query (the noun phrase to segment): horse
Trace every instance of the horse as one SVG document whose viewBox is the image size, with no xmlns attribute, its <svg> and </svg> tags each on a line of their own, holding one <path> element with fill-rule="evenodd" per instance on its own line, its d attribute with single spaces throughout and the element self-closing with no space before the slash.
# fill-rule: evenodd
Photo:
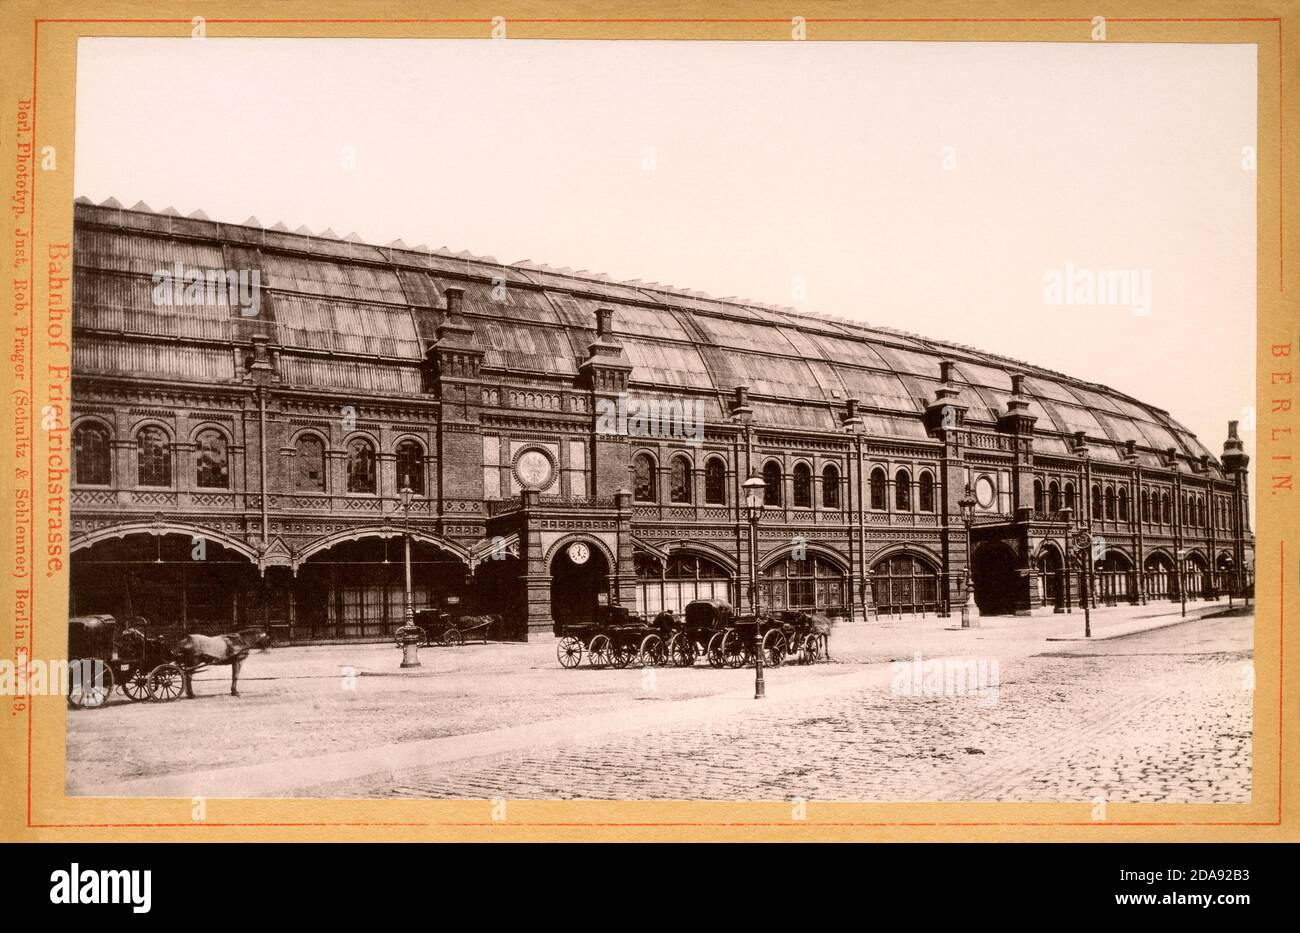
<svg viewBox="0 0 1300 933">
<path fill-rule="evenodd" d="M 235 634 L 212 636 L 190 634 L 182 638 L 173 652 L 173 656 L 185 672 L 184 679 L 187 697 L 194 698 L 192 686 L 192 671 L 198 667 L 230 665 L 232 670 L 231 695 L 238 697 L 237 681 L 241 664 L 250 652 L 250 646 L 241 635 Z"/>
</svg>

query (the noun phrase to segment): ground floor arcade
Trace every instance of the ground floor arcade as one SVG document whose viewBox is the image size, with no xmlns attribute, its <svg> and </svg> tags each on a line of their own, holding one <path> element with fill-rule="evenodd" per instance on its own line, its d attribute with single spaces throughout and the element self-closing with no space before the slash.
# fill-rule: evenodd
<svg viewBox="0 0 1300 933">
<path fill-rule="evenodd" d="M 539 538 L 521 524 L 511 546 L 482 549 L 419 532 L 383 526 L 307 541 L 277 557 L 240 541 L 191 529 L 133 526 L 77 543 L 72 556 L 70 614 L 103 613 L 196 632 L 263 627 L 280 643 L 388 640 L 404 622 L 408 542 L 412 608 L 501 617 L 490 634 L 497 638 L 544 637 L 562 626 L 586 622 L 601 604 L 621 604 L 642 615 L 681 611 L 693 599 L 722 599 L 748 609 L 749 567 L 735 541 L 681 540 L 656 548 L 618 531 L 554 530 Z M 760 607 L 804 609 L 847 620 L 945 615 L 960 605 L 970 584 L 982 615 L 1069 611 L 1087 598 L 1092 605 L 1214 599 L 1244 592 L 1248 584 L 1226 549 L 1189 549 L 1177 563 L 1167 547 L 1144 548 L 1139 566 L 1130 547 L 1111 546 L 1085 568 L 1074 555 L 1068 562 L 1060 540 L 1009 524 L 973 533 L 968 575 L 962 535 L 948 551 L 899 541 L 857 558 L 831 542 L 763 547 L 756 567 Z"/>
</svg>

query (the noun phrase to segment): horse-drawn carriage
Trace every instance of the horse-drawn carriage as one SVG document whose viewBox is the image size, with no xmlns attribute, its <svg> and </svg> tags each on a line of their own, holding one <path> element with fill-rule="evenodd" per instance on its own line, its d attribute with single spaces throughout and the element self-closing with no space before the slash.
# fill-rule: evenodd
<svg viewBox="0 0 1300 933">
<path fill-rule="evenodd" d="M 701 653 L 706 657 L 710 666 L 736 668 L 752 663 L 756 650 L 762 650 L 765 663 L 777 667 L 793 656 L 803 663 L 810 663 L 828 657 L 830 623 L 824 617 L 796 610 L 761 610 L 756 614 L 740 614 L 723 599 L 694 600 L 686 606 L 681 622 L 670 638 L 670 656 L 675 664 L 689 667 Z"/>
<path fill-rule="evenodd" d="M 166 639 L 148 634 L 136 625 L 124 625 L 109 615 L 89 615 L 69 618 L 69 664 L 68 705 L 74 708 L 97 708 L 107 703 L 115 685 L 131 702 L 147 699 L 166 700 L 178 697 L 183 686 L 183 672 L 174 662 Z"/>
<path fill-rule="evenodd" d="M 671 613 L 662 613 L 652 621 L 648 621 L 621 606 L 597 606 L 590 622 L 560 626 L 558 633 L 561 637 L 557 647 L 557 658 L 564 668 L 577 668 L 585 657 L 589 666 L 625 668 L 637 661 L 644 666 L 663 666 L 668 659 L 667 636 L 672 618 Z"/>
<path fill-rule="evenodd" d="M 500 622 L 499 617 L 490 615 L 460 616 L 452 616 L 441 609 L 418 610 L 415 614 L 415 624 L 425 633 L 425 647 L 436 645 L 449 646 L 461 645 L 468 639 L 480 640 L 486 644 L 492 625 Z"/>
<path fill-rule="evenodd" d="M 828 658 L 830 623 L 824 617 L 796 610 L 762 611 L 757 615 L 737 613 L 728 602 L 718 599 L 700 599 L 687 604 L 681 616 L 665 611 L 648 621 L 619 606 L 600 606 L 591 622 L 561 627 L 556 656 L 565 668 L 579 667 L 585 657 L 590 667 L 626 667 L 636 661 L 645 666 L 692 666 L 700 656 L 705 656 L 711 666 L 737 668 L 753 662 L 755 650 L 763 650 L 765 663 L 776 667 L 793 657 L 805 664 Z"/>
<path fill-rule="evenodd" d="M 68 703 L 71 708 L 97 708 L 106 704 L 115 685 L 130 700 L 171 701 L 185 692 L 192 696 L 191 679 L 194 674 L 210 665 L 232 665 L 232 694 L 237 694 L 238 665 L 248 653 L 248 644 L 241 635 L 204 636 L 184 635 L 176 645 L 164 635 L 149 634 L 144 619 L 133 619 L 131 624 L 123 624 L 110 615 L 73 616 L 69 620 L 69 664 Z"/>
</svg>

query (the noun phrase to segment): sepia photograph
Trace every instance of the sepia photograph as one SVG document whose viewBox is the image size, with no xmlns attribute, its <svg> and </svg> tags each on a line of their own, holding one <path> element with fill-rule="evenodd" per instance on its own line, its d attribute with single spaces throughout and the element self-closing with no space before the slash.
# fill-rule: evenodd
<svg viewBox="0 0 1300 933">
<path fill-rule="evenodd" d="M 1114 803 L 1250 804 L 1253 785 L 1258 48 L 1246 43 L 1108 43 L 1082 29 L 1079 42 L 802 42 L 796 16 L 788 42 L 516 41 L 505 18 L 483 40 L 218 38 L 197 21 L 187 38 L 82 37 L 76 45 L 75 198 L 62 290 L 49 296 L 70 322 L 68 538 L 66 793 L 69 797 L 467 799 L 479 800 L 780 801 L 799 814 L 820 801 L 1073 803 L 1095 821 Z"/>
</svg>

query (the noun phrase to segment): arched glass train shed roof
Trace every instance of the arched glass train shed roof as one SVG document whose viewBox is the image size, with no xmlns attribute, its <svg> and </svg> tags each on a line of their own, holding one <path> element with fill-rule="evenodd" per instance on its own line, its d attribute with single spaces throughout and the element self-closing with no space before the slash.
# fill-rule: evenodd
<svg viewBox="0 0 1300 933">
<path fill-rule="evenodd" d="M 1124 442 L 1135 441 L 1141 464 L 1163 466 L 1162 453 L 1173 447 L 1183 469 L 1210 451 L 1164 411 L 1107 388 L 1003 357 L 890 329 L 641 282 L 617 282 L 589 273 L 404 246 L 399 240 L 382 248 L 333 234 L 211 222 L 200 211 L 190 216 L 77 199 L 74 249 L 74 373 L 123 374 L 209 383 L 239 381 L 230 345 L 262 327 L 279 350 L 284 385 L 368 394 L 411 394 L 420 392 L 420 364 L 446 307 L 448 287 L 463 288 L 462 314 L 485 353 L 483 367 L 502 374 L 573 379 L 595 336 L 596 308 L 613 308 L 613 331 L 632 364 L 631 383 L 644 393 L 701 394 L 710 420 L 720 421 L 736 386 L 748 385 L 756 420 L 786 428 L 836 430 L 845 399 L 857 398 L 869 435 L 926 440 L 920 416 L 939 386 L 940 360 L 954 362 L 954 382 L 971 421 L 992 422 L 1007 409 L 1012 373 L 1024 373 L 1023 391 L 1037 423 L 1039 453 L 1067 454 L 1070 435 L 1084 431 L 1097 459 L 1119 461 Z M 250 320 L 220 294 L 215 305 L 156 304 L 154 272 L 176 270 L 257 270 L 260 281 L 260 308 Z"/>
</svg>

